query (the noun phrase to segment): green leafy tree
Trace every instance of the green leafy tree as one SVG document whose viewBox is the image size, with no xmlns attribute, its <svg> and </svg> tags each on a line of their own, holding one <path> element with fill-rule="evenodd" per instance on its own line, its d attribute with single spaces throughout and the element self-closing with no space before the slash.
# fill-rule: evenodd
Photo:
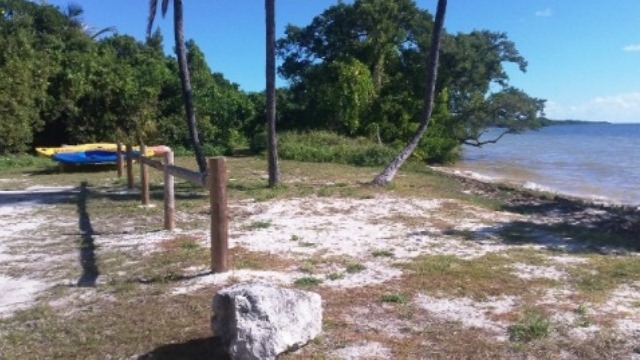
<svg viewBox="0 0 640 360">
<path fill-rule="evenodd" d="M 420 123 L 425 101 L 418 94 L 424 93 L 424 80 L 428 73 L 425 59 L 429 53 L 434 25 L 430 13 L 417 8 L 414 1 L 356 0 L 352 3 L 340 2 L 313 19 L 306 27 L 288 25 L 283 39 L 279 40 L 279 54 L 283 61 L 279 72 L 291 82 L 291 113 L 283 114 L 283 118 L 294 118 L 293 127 L 299 129 L 328 129 L 350 136 L 367 136 L 381 143 L 398 145 L 414 134 Z M 511 62 L 525 72 L 527 63 L 505 34 L 482 30 L 469 33 L 443 34 L 441 50 L 442 61 L 436 86 L 437 90 L 447 88 L 447 104 L 449 115 L 446 121 L 438 120 L 433 123 L 442 124 L 442 131 L 435 131 L 419 143 L 434 142 L 430 155 L 423 154 L 428 161 L 450 161 L 459 153 L 458 149 L 443 151 L 455 144 L 459 145 L 473 138 L 475 127 L 481 131 L 495 125 L 491 118 L 477 116 L 473 122 L 467 115 L 475 109 L 489 108 L 497 93 L 508 92 L 508 77 L 503 65 Z M 369 68 L 374 87 L 373 96 L 365 107 L 359 110 L 358 128 L 337 126 L 339 117 L 325 111 L 336 105 L 331 101 L 339 96 L 340 90 L 331 74 L 331 64 L 353 59 Z M 537 120 L 533 118 L 520 118 L 518 127 L 535 129 Z M 521 105 L 532 105 L 540 99 L 531 102 L 519 101 Z M 537 106 L 527 110 L 537 110 Z M 516 97 L 507 98 L 517 101 Z"/>
<path fill-rule="evenodd" d="M 60 70 L 66 46 L 74 46 L 87 36 L 55 7 L 44 4 L 39 5 L 25 0 L 2 0 L 0 4 L 0 45 L 3 49 L 0 55 L 0 71 L 3 75 L 0 79 L 0 129 L 0 152 L 22 152 L 29 148 L 34 140 L 46 124 L 42 113 L 53 107 L 48 93 L 53 79 Z"/>
<path fill-rule="evenodd" d="M 374 81 L 368 68 L 362 63 L 352 58 L 338 60 L 316 67 L 311 88 L 306 94 L 307 116 L 314 117 L 318 127 L 324 127 L 328 129 L 352 135 L 360 132 L 362 126 L 361 119 L 374 98 Z"/>
<path fill-rule="evenodd" d="M 3 75 L 0 79 L 0 153 L 12 153 L 25 151 L 33 139 L 33 130 L 39 128 L 42 124 L 39 117 L 40 100 L 44 97 L 46 89 L 46 69 L 41 68 L 44 64 L 37 54 L 29 37 L 29 32 L 20 26 L 12 26 L 5 21 L 0 20 L 0 66 L 0 71 Z"/>
<path fill-rule="evenodd" d="M 492 94 L 487 98 L 477 97 L 466 107 L 464 112 L 457 114 L 457 122 L 462 130 L 460 142 L 467 145 L 478 147 L 499 141 L 505 134 L 516 134 L 541 127 L 543 123 L 541 118 L 544 114 L 544 100 L 531 97 L 519 89 L 508 87 L 501 91 Z M 493 138 L 480 140 L 488 127 L 499 128 L 503 131 Z"/>
</svg>

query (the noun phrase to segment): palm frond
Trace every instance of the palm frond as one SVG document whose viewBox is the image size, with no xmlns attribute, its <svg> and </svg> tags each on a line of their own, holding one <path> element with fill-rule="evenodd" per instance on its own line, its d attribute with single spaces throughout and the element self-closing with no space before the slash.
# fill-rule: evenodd
<svg viewBox="0 0 640 360">
<path fill-rule="evenodd" d="M 66 14 L 67 18 L 71 19 L 78 18 L 82 16 L 84 12 L 83 8 L 79 5 L 75 3 L 70 3 L 67 5 Z"/>
<path fill-rule="evenodd" d="M 117 31 L 116 27 L 112 26 L 100 30 L 91 35 L 91 39 L 95 39 L 104 34 L 109 33 L 113 33 L 117 32 Z"/>
</svg>

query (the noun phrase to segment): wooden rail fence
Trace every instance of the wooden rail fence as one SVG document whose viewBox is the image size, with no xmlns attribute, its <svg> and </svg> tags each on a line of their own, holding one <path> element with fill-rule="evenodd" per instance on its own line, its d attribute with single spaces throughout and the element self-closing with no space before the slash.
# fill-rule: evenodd
<svg viewBox="0 0 640 360">
<path fill-rule="evenodd" d="M 141 201 L 143 205 L 150 205 L 150 190 L 148 168 L 153 168 L 163 172 L 164 176 L 164 229 L 169 230 L 175 230 L 175 201 L 174 176 L 183 179 L 197 186 L 208 188 L 211 208 L 211 271 L 215 273 L 226 272 L 230 267 L 228 251 L 228 216 L 226 186 L 227 186 L 226 162 L 224 157 L 216 157 L 208 160 L 208 173 L 201 173 L 174 165 L 174 155 L 172 149 L 164 153 L 162 162 L 148 157 L 144 155 L 147 149 L 145 145 L 141 145 L 139 155 L 134 155 L 131 144 L 127 144 L 124 152 L 122 144 L 118 144 L 118 154 L 116 164 L 118 177 L 122 177 L 124 172 L 124 158 L 126 154 L 127 185 L 130 189 L 134 187 L 134 179 L 133 162 L 136 158 L 140 163 Z"/>
</svg>

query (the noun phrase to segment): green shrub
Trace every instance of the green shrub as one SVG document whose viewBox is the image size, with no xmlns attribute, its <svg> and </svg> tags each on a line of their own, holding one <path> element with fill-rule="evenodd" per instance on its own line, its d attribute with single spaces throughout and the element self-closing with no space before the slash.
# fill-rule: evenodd
<svg viewBox="0 0 640 360">
<path fill-rule="evenodd" d="M 359 166 L 382 166 L 387 164 L 394 158 L 397 153 L 396 149 L 386 146 L 378 144 L 364 138 L 349 138 L 325 131 L 312 131 L 314 132 L 300 133 L 288 132 L 280 135 L 278 149 L 279 155 L 282 159 L 309 162 L 328 162 L 348 164 Z"/>
<path fill-rule="evenodd" d="M 194 154 L 193 150 L 191 149 L 189 149 L 181 145 L 177 145 L 177 146 L 172 147 L 173 152 L 176 157 L 187 156 L 193 156 Z"/>
<path fill-rule="evenodd" d="M 263 129 L 259 131 L 258 131 L 251 137 L 249 145 L 250 149 L 253 153 L 259 153 L 265 151 L 267 148 L 267 142 L 268 144 L 267 137 L 267 131 Z"/>
<path fill-rule="evenodd" d="M 224 155 L 228 154 L 228 151 L 223 147 L 219 145 L 209 144 L 204 144 L 202 147 L 204 155 L 209 157 L 216 156 Z"/>
<path fill-rule="evenodd" d="M 50 166 L 55 165 L 50 158 L 27 155 L 6 155 L 4 156 L 0 156 L 0 170 L 6 170 L 24 168 L 42 168 Z"/>
</svg>

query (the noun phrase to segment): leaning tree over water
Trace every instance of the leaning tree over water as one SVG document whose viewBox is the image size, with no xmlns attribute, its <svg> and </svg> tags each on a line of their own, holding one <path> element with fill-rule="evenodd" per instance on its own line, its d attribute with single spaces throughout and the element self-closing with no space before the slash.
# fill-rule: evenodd
<svg viewBox="0 0 640 360">
<path fill-rule="evenodd" d="M 410 139 L 406 145 L 382 172 L 373 179 L 372 183 L 378 185 L 386 185 L 392 181 L 396 173 L 413 152 L 419 144 L 429 125 L 434 104 L 439 61 L 439 56 L 443 34 L 444 22 L 447 4 L 447 0 L 438 0 L 437 8 L 427 64 L 427 74 L 423 110 L 420 117 L 420 125 L 415 133 Z"/>
</svg>

